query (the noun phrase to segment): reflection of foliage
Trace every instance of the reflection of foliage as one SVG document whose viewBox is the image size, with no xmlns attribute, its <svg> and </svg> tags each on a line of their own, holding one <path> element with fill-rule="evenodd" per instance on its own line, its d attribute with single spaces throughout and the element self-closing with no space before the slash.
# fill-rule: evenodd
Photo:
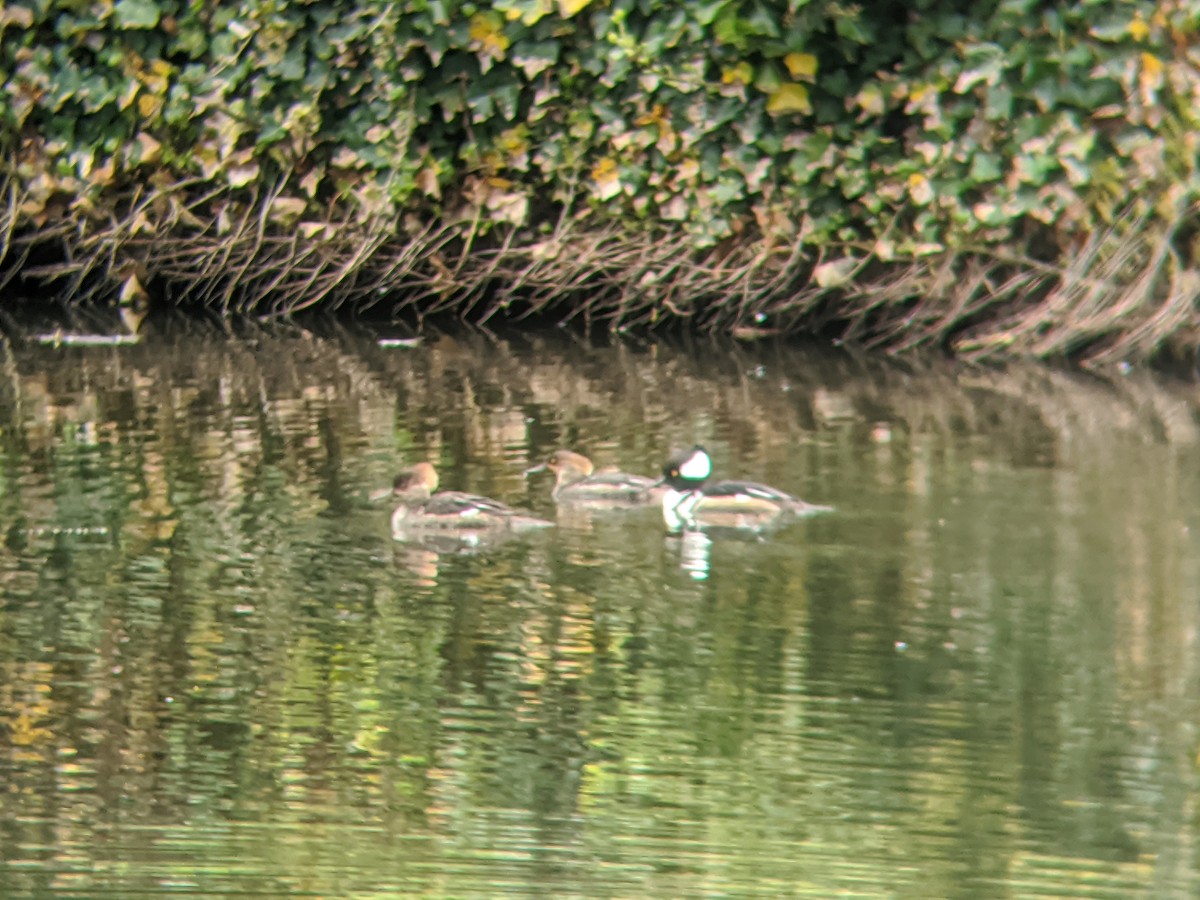
<svg viewBox="0 0 1200 900">
<path fill-rule="evenodd" d="M 130 0 L 92 5 L 8 3 L 0 14 L 0 143 L 10 160 L 0 226 L 10 267 L 22 267 L 28 250 L 56 243 L 66 264 L 36 270 L 69 292 L 137 295 L 149 283 L 181 285 L 196 299 L 226 308 L 294 308 L 316 303 L 441 302 L 482 315 L 531 307 L 626 326 L 681 316 L 715 329 L 747 328 L 766 315 L 774 328 L 810 327 L 832 318 L 855 333 L 887 340 L 930 342 L 1051 295 L 1024 326 L 1001 315 L 996 327 L 971 335 L 964 349 L 1062 354 L 1128 332 L 1120 352 L 1146 354 L 1187 333 L 1193 284 L 1197 65 L 1186 51 L 1197 31 L 1187 4 L 1077 0 L 1066 4 L 988 3 L 964 15 L 958 3 L 930 0 L 913 9 L 891 2 L 721 0 L 662 9 L 626 0 L 504 0 L 495 4 L 359 2 L 351 6 L 257 0 L 215 6 Z"/>
<path fill-rule="evenodd" d="M 1132 834 L 1190 846 L 1194 824 L 1186 819 L 1194 714 L 1194 580 L 1185 528 L 1198 487 L 1183 465 L 1200 443 L 1190 391 L 1130 375 L 1113 384 L 1035 369 L 974 373 L 917 370 L 776 350 L 590 348 L 541 336 L 513 344 L 464 333 L 398 352 L 349 336 L 277 331 L 230 341 L 149 333 L 137 347 L 81 351 L 15 346 L 1 391 L 2 515 L 23 530 L 0 560 L 0 767 L 7 787 L 0 881 L 6 893 L 32 893 L 39 871 L 3 867 L 34 844 L 52 866 L 88 864 L 88 878 L 117 894 L 187 876 L 211 893 L 278 885 L 276 892 L 470 894 L 479 884 L 619 884 L 614 893 L 674 896 L 806 883 L 821 895 L 921 881 L 910 893 L 950 895 L 963 884 L 962 859 L 979 862 L 967 883 L 997 885 L 1014 869 L 1031 882 L 1133 895 L 1159 864 L 1128 865 Z M 405 456 L 438 460 L 448 483 L 549 509 L 544 482 L 526 486 L 520 470 L 552 446 L 570 442 L 604 462 L 646 471 L 671 445 L 704 439 L 727 470 L 795 487 L 840 511 L 763 542 L 714 542 L 708 581 L 685 577 L 656 517 L 602 520 L 480 555 L 438 557 L 391 546 L 385 512 L 362 499 Z"/>
</svg>

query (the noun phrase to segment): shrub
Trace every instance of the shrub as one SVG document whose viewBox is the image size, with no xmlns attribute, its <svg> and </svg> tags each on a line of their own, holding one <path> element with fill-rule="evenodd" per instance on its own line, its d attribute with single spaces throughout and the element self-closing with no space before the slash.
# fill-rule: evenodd
<svg viewBox="0 0 1200 900">
<path fill-rule="evenodd" d="M 468 305 L 502 285 L 553 295 L 608 284 L 613 301 L 586 310 L 616 324 L 687 314 L 718 328 L 742 327 L 768 313 L 790 328 L 812 325 L 816 311 L 869 333 L 891 334 L 945 261 L 987 258 L 985 285 L 957 308 L 940 297 L 930 336 L 977 324 L 983 311 L 1028 303 L 996 282 L 1044 291 L 1060 282 L 1034 265 L 1066 260 L 1102 228 L 1118 244 L 1133 231 L 1172 242 L 1168 258 L 1147 250 L 1105 276 L 1133 279 L 1153 258 L 1166 275 L 1191 267 L 1200 83 L 1192 50 L 1200 20 L 1192 2 L 996 0 L 969 8 L 942 0 L 849 3 L 841 0 L 714 0 L 678 7 L 641 0 L 360 1 L 353 5 L 265 0 L 219 5 L 192 0 L 18 0 L 0 10 L 0 119 L 9 197 L 7 267 L 23 263 L 17 246 L 57 241 L 76 292 L 92 277 L 111 289 L 159 277 L 229 307 L 372 298 L 395 288 Z M 893 316 L 846 288 L 874 283 L 899 265 L 922 277 L 885 295 Z M 221 242 L 240 246 L 242 266 L 221 273 Z M 674 244 L 669 257 L 628 249 L 666 239 Z M 696 265 L 685 279 L 667 273 L 670 258 Z M 586 234 L 598 257 L 564 252 Z M 830 313 L 830 291 L 851 299 Z M 725 297 L 736 282 L 744 291 L 737 304 Z M 149 252 L 182 241 L 178 255 Z M 1013 270 L 1042 274 L 1009 283 Z"/>
</svg>

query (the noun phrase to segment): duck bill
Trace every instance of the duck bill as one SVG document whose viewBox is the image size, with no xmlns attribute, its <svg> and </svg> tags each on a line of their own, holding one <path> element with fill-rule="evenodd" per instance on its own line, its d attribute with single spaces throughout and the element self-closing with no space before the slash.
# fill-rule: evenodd
<svg viewBox="0 0 1200 900">
<path fill-rule="evenodd" d="M 393 496 L 395 492 L 393 487 L 388 487 L 384 488 L 379 488 L 372 491 L 367 495 L 370 502 L 378 502 Z"/>
</svg>

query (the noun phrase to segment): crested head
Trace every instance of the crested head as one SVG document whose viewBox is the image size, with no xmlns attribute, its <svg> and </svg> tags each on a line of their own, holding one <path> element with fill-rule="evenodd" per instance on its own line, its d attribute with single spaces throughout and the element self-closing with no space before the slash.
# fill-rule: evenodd
<svg viewBox="0 0 1200 900">
<path fill-rule="evenodd" d="M 545 465 L 551 471 L 557 473 L 564 470 L 578 474 L 583 477 L 591 475 L 594 470 L 594 465 L 589 458 L 581 454 L 565 449 L 560 449 L 551 454 Z"/>
<path fill-rule="evenodd" d="M 693 490 L 698 488 L 711 476 L 712 470 L 711 458 L 705 449 L 698 445 L 690 449 L 672 456 L 665 464 L 663 470 L 663 480 L 675 490 Z"/>
<path fill-rule="evenodd" d="M 393 494 L 399 498 L 407 500 L 426 500 L 437 489 L 439 482 L 438 476 L 433 466 L 427 462 L 420 462 L 398 473 L 395 478 L 393 486 Z"/>
</svg>

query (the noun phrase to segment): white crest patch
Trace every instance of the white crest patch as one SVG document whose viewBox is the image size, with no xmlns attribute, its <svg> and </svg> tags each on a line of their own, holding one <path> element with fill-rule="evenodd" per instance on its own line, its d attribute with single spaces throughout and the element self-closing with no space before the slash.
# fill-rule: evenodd
<svg viewBox="0 0 1200 900">
<path fill-rule="evenodd" d="M 689 480 L 701 480 L 706 479 L 711 475 L 712 467 L 710 458 L 704 450 L 696 449 L 679 467 L 680 476 Z"/>
</svg>

